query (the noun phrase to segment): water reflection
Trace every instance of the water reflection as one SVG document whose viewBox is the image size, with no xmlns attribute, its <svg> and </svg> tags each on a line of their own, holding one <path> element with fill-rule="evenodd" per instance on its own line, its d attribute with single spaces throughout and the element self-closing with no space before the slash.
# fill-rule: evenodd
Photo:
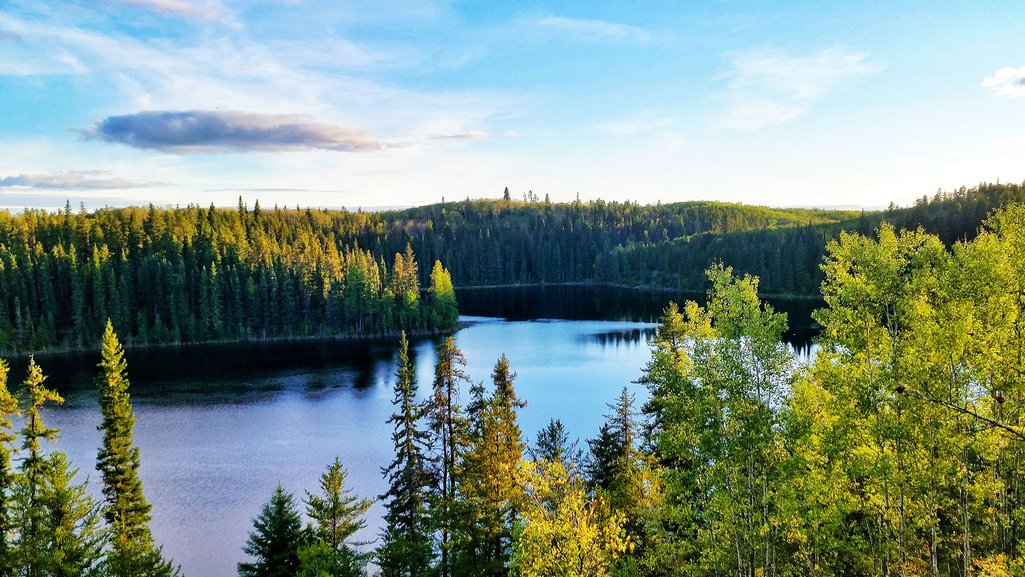
<svg viewBox="0 0 1025 577">
<path fill-rule="evenodd" d="M 622 321 L 656 323 L 669 302 L 683 303 L 688 300 L 704 303 L 705 294 L 684 291 L 631 289 L 597 285 L 555 285 L 494 288 L 457 288 L 460 310 L 466 314 L 498 316 L 510 320 L 549 319 Z M 787 314 L 789 327 L 784 339 L 798 347 L 808 347 L 818 330 L 811 317 L 812 312 L 824 304 L 818 299 L 768 299 L 762 299 L 777 311 Z"/>
</svg>

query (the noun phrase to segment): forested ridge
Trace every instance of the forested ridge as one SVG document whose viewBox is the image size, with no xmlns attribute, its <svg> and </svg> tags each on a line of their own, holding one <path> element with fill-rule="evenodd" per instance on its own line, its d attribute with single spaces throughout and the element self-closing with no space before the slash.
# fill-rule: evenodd
<svg viewBox="0 0 1025 577">
<path fill-rule="evenodd" d="M 948 243 L 972 237 L 987 214 L 1008 202 L 1025 201 L 1025 187 L 1017 184 L 984 184 L 919 200 L 911 207 L 872 212 L 806 209 L 781 209 L 716 202 L 693 202 L 649 205 L 604 201 L 552 203 L 528 193 L 523 200 L 468 200 L 379 213 L 325 210 L 249 207 L 240 199 L 237 210 L 210 207 L 101 209 L 91 212 L 27 210 L 16 216 L 0 212 L 0 350 L 23 351 L 86 346 L 108 317 L 120 327 L 127 344 L 318 336 L 382 335 L 402 330 L 425 332 L 452 327 L 456 316 L 451 286 L 595 282 L 703 291 L 708 283 L 701 272 L 715 261 L 761 278 L 764 294 L 814 297 L 823 278 L 819 266 L 827 242 L 845 230 L 868 234 L 884 221 L 902 228 L 922 227 Z M 442 270 L 419 265 L 442 262 Z"/>
<path fill-rule="evenodd" d="M 993 210 L 1008 203 L 1025 201 L 1025 186 L 1018 184 L 983 184 L 921 198 L 908 208 L 892 206 L 884 211 L 858 211 L 772 208 L 721 202 L 689 202 L 649 205 L 604 201 L 549 203 L 527 194 L 524 200 L 467 200 L 383 213 L 379 239 L 390 252 L 410 242 L 417 254 L 447 263 L 457 286 L 535 283 L 596 282 L 669 288 L 702 292 L 708 284 L 701 271 L 718 260 L 761 279 L 765 294 L 815 296 L 823 277 L 819 267 L 827 242 L 844 230 L 869 234 L 884 220 L 900 228 L 914 229 L 920 226 L 949 243 L 974 236 L 984 218 Z"/>
</svg>

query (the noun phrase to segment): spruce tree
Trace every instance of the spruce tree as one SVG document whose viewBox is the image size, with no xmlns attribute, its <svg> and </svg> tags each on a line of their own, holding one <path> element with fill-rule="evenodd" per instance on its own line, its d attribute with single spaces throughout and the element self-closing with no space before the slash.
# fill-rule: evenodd
<svg viewBox="0 0 1025 577">
<path fill-rule="evenodd" d="M 452 576 L 451 550 L 453 546 L 453 529 L 458 511 L 456 500 L 456 465 L 467 443 L 468 426 L 459 402 L 459 384 L 470 380 L 464 371 L 466 359 L 456 346 L 454 337 L 449 337 L 436 349 L 438 357 L 433 384 L 433 393 L 426 406 L 426 414 L 432 447 L 435 452 L 433 463 L 435 471 L 435 484 L 431 505 L 431 519 L 434 529 L 438 532 L 441 557 L 439 571 L 442 577 Z"/>
<path fill-rule="evenodd" d="M 14 524 L 12 493 L 14 489 L 15 475 L 12 465 L 13 444 L 17 437 L 13 433 L 12 417 L 20 415 L 17 399 L 9 392 L 8 385 L 9 366 L 6 361 L 0 359 L 0 577 L 11 577 L 14 573 L 13 549 L 11 541 Z"/>
<path fill-rule="evenodd" d="M 338 457 L 321 476 L 321 495 L 315 495 L 307 492 L 307 515 L 316 522 L 313 531 L 319 545 L 325 546 L 316 548 L 326 563 L 326 571 L 334 577 L 357 575 L 361 575 L 366 563 L 366 556 L 355 551 L 346 541 L 357 531 L 366 526 L 363 517 L 372 504 L 370 500 L 362 499 L 352 494 L 352 490 L 346 486 L 347 472 Z"/>
<path fill-rule="evenodd" d="M 73 480 L 79 471 L 73 468 L 64 452 L 56 451 L 49 457 L 40 488 L 40 504 L 43 509 L 42 538 L 41 542 L 46 553 L 42 563 L 42 574 L 54 577 L 98 577 L 104 574 L 101 562 L 106 533 L 101 526 L 102 517 L 99 507 L 89 494 L 86 482 L 74 485 Z"/>
<path fill-rule="evenodd" d="M 572 475 L 582 463 L 583 457 L 582 451 L 578 446 L 578 441 L 569 442 L 568 434 L 562 421 L 554 418 L 538 432 L 534 445 L 527 449 L 531 459 L 540 464 L 544 461 L 556 461 L 562 464 L 563 468 Z"/>
<path fill-rule="evenodd" d="M 98 380 L 100 404 L 103 420 L 99 428 L 103 433 L 102 445 L 98 452 L 97 467 L 102 476 L 105 504 L 102 511 L 112 533 L 107 562 L 110 575 L 125 577 L 169 575 L 175 573 L 171 564 L 163 559 L 153 542 L 149 527 L 151 507 L 145 498 L 138 472 L 140 461 L 139 449 L 134 446 L 132 435 L 135 422 L 128 391 L 127 365 L 122 347 L 113 329 L 112 324 L 108 319 L 103 337 L 100 364 L 101 374 Z"/>
<path fill-rule="evenodd" d="M 44 508 L 42 504 L 42 486 L 47 467 L 47 460 L 42 450 L 41 441 L 50 441 L 56 438 L 58 430 L 46 426 L 42 420 L 41 409 L 46 402 L 63 403 L 63 398 L 55 392 L 44 387 L 45 377 L 33 357 L 30 357 L 27 377 L 23 383 L 22 393 L 26 400 L 24 425 L 20 432 L 23 439 L 24 458 L 20 467 L 20 476 L 16 494 L 19 523 L 19 535 L 17 553 L 13 556 L 21 566 L 21 573 L 27 577 L 42 576 L 42 567 L 48 555 L 44 541 Z"/>
<path fill-rule="evenodd" d="M 393 403 L 396 411 L 389 420 L 393 427 L 392 439 L 395 447 L 395 459 L 382 471 L 389 483 L 389 489 L 381 498 L 386 500 L 385 528 L 382 537 L 383 542 L 376 554 L 382 577 L 420 577 L 428 574 L 433 557 L 430 529 L 428 523 L 426 495 L 432 483 L 426 467 L 424 449 L 428 435 L 417 427 L 422 412 L 415 399 L 416 391 L 415 367 L 410 359 L 408 341 L 403 331 L 400 339 L 399 366 L 396 375 Z"/>
<path fill-rule="evenodd" d="M 269 502 L 264 505 L 258 517 L 254 519 L 254 527 L 242 551 L 255 558 L 254 562 L 237 564 L 239 577 L 294 577 L 299 571 L 299 553 L 305 539 L 302 523 L 292 495 L 278 485 Z"/>
<path fill-rule="evenodd" d="M 458 481 L 460 514 L 458 520 L 462 526 L 459 558 L 456 562 L 460 574 L 485 575 L 504 575 L 509 557 L 515 511 L 519 501 L 520 491 L 516 481 L 516 474 L 524 449 L 516 411 L 526 405 L 516 396 L 513 384 L 516 375 L 510 371 L 508 358 L 502 354 L 492 374 L 495 390 L 476 414 L 475 433 L 456 473 Z"/>
</svg>

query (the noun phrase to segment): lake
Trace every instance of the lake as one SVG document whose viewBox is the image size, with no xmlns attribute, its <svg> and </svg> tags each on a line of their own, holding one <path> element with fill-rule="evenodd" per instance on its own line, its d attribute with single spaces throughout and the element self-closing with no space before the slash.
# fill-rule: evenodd
<svg viewBox="0 0 1025 577">
<path fill-rule="evenodd" d="M 390 341 L 329 341 L 196 346 L 132 350 L 127 355 L 145 493 L 153 506 L 153 534 L 164 550 L 190 577 L 226 577 L 234 574 L 253 520 L 278 483 L 301 498 L 304 490 L 317 491 L 319 476 L 337 454 L 349 471 L 349 483 L 361 496 L 374 497 L 386 489 L 380 470 L 393 457 L 388 420 L 397 358 L 397 343 Z M 638 303 L 627 299 L 604 300 L 587 292 L 573 291 L 577 300 L 549 293 L 550 287 L 532 298 L 516 293 L 460 291 L 461 310 L 473 313 L 489 306 L 514 320 L 466 315 L 455 337 L 468 362 L 467 370 L 474 380 L 490 382 L 491 369 L 502 352 L 509 357 L 518 394 L 529 404 L 520 414 L 520 425 L 528 440 L 552 418 L 561 418 L 572 436 L 583 440 L 596 434 L 607 408 L 624 386 L 637 394 L 639 404 L 647 393 L 636 381 L 648 359 L 653 321 L 669 296 L 652 296 L 652 305 L 631 311 L 602 303 Z M 55 447 L 64 451 L 90 480 L 92 492 L 99 496 L 99 477 L 94 468 L 100 418 L 94 384 L 98 355 L 54 355 L 38 357 L 50 385 L 65 396 L 65 404 L 45 411 L 46 423 L 63 431 Z M 431 389 L 437 337 L 411 341 L 421 397 Z M 368 527 L 356 538 L 372 541 L 379 533 L 383 505 L 377 502 L 368 514 Z M 24 378 L 23 362 L 12 363 L 12 385 Z M 530 313 L 540 303 L 549 308 Z M 585 320 L 587 316 L 617 320 Z M 556 310 L 559 300 L 569 309 Z"/>
</svg>

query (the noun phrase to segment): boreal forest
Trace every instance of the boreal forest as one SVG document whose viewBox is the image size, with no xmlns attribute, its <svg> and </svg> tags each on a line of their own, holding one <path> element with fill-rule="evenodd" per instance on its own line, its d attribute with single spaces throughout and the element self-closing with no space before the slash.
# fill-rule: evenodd
<svg viewBox="0 0 1025 577">
<path fill-rule="evenodd" d="M 522 199 L 468 200 L 381 213 L 277 207 L 262 210 L 257 200 L 251 208 L 240 198 L 237 210 L 198 207 L 101 209 L 92 212 L 27 210 L 15 216 L 0 212 L 0 351 L 86 348 L 110 317 L 128 345 L 255 339 L 396 334 L 401 330 L 417 333 L 451 329 L 456 317 L 451 287 L 521 284 L 593 282 L 705 292 L 708 283 L 702 272 L 714 262 L 724 262 L 739 272 L 760 277 L 762 295 L 816 297 L 824 277 L 819 265 L 828 241 L 843 231 L 871 234 L 883 221 L 903 229 L 923 228 L 948 244 L 973 237 L 987 214 L 1006 203 L 1025 201 L 1025 187 L 1019 184 L 984 184 L 919 199 L 913 206 L 876 211 L 782 209 L 713 202 L 644 205 L 604 201 L 553 203 L 527 192 Z"/>
<path fill-rule="evenodd" d="M 97 380 L 103 442 L 96 458 L 103 498 L 94 500 L 43 421 L 43 406 L 62 402 L 34 359 L 23 377 L 0 366 L 0 576 L 78 575 L 160 576 L 180 573 L 149 533 L 151 510 L 140 479 L 127 367 L 118 333 L 142 340 L 375 334 L 400 341 L 390 419 L 380 425 L 394 447 L 382 495 L 359 495 L 348 483 L 345 462 L 328 462 L 318 486 L 296 496 L 280 486 L 254 515 L 239 576 L 526 577 L 1012 576 L 1025 574 L 1025 213 L 1021 185 L 985 185 L 877 213 L 767 209 L 709 203 L 641 207 L 630 204 L 550 204 L 537 199 L 457 202 L 387 213 L 278 209 L 131 209 L 3 217 L 3 268 L 8 346 L 28 348 L 45 326 L 44 347 L 101 344 Z M 439 338 L 432 381 L 418 384 L 405 331 L 443 331 L 455 321 L 453 285 L 598 280 L 621 283 L 667 284 L 705 290 L 704 302 L 667 303 L 637 381 L 648 390 L 644 400 L 626 390 L 610 400 L 604 424 L 589 439 L 572 440 L 557 417 L 538 432 L 520 430 L 516 368 L 502 355 L 485 384 L 472 375 L 454 337 Z M 766 290 L 821 297 L 817 353 L 803 364 L 781 338 L 789 322 L 758 296 Z M 386 506 L 382 530 L 373 544 L 352 539 L 376 499 Z M 626 266 L 635 257 L 660 266 Z"/>
</svg>

